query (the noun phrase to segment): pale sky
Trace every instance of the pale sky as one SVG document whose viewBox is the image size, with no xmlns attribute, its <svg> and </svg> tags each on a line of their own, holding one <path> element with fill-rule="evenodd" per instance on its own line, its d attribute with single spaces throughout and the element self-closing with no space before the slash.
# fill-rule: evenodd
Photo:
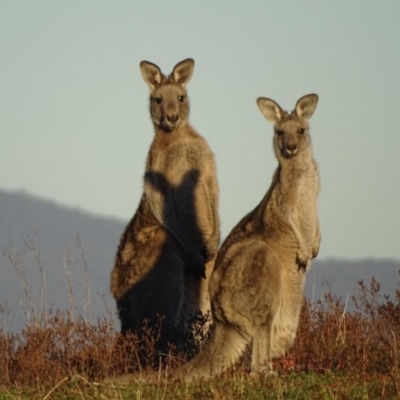
<svg viewBox="0 0 400 400">
<path fill-rule="evenodd" d="M 319 164 L 322 188 L 319 200 L 322 240 L 320 257 L 386 257 L 400 259 L 400 163 L 397 152 L 400 147 L 400 133 L 396 119 L 400 109 L 400 0 L 274 1 L 178 1 L 39 1 L 0 0 L 0 189 L 20 190 L 95 214 L 111 216 L 127 221 L 134 213 L 140 199 L 145 160 L 154 133 L 148 112 L 148 89 L 141 76 L 139 66 L 141 59 L 158 64 L 164 73 L 169 74 L 176 63 L 188 57 L 195 58 L 195 70 L 188 88 L 191 104 L 190 122 L 207 140 L 216 156 L 220 189 L 220 212 L 222 236 L 226 236 L 238 220 L 257 205 L 268 188 L 277 163 L 272 150 L 272 127 L 261 114 L 256 104 L 257 96 L 270 97 L 290 112 L 300 96 L 313 92 L 319 95 L 320 101 L 310 122 L 315 158 Z"/>
</svg>

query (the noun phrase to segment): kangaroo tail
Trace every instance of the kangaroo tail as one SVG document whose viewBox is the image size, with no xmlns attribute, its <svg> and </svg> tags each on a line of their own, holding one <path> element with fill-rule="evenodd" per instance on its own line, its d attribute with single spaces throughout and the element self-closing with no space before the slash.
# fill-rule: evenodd
<svg viewBox="0 0 400 400">
<path fill-rule="evenodd" d="M 206 344 L 203 349 L 193 360 L 188 363 L 179 371 L 179 375 L 186 380 L 202 377 L 208 377 L 219 374 L 235 363 L 239 359 L 246 347 L 249 340 L 244 337 L 235 329 L 231 326 L 227 326 L 216 322 L 211 338 Z"/>
</svg>

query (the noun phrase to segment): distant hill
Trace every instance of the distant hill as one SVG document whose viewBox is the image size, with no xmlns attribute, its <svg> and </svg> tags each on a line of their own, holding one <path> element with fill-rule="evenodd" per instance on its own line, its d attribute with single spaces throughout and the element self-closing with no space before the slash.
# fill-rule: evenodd
<svg viewBox="0 0 400 400">
<path fill-rule="evenodd" d="M 125 226 L 125 222 L 99 216 L 94 216 L 76 209 L 67 208 L 50 201 L 44 200 L 19 192 L 6 192 L 0 190 L 0 249 L 9 251 L 13 248 L 23 252 L 21 256 L 27 268 L 29 281 L 32 286 L 31 290 L 36 292 L 37 303 L 40 296 L 40 273 L 36 263 L 29 254 L 24 243 L 29 238 L 39 250 L 47 280 L 48 296 L 48 303 L 55 308 L 64 308 L 69 306 L 70 299 L 67 269 L 71 272 L 71 280 L 77 302 L 81 301 L 83 295 L 87 296 L 78 280 L 83 280 L 85 273 L 79 273 L 78 267 L 84 270 L 84 263 L 80 255 L 80 250 L 77 244 L 77 236 L 79 235 L 89 272 L 91 288 L 91 297 L 94 302 L 94 315 L 101 315 L 104 310 L 102 302 L 96 292 L 104 293 L 109 307 L 114 311 L 114 302 L 109 293 L 109 275 L 113 266 L 116 249 L 122 232 Z M 8 303 L 16 316 L 13 325 L 19 327 L 24 320 L 19 301 L 23 293 L 23 286 L 21 280 L 5 256 L 1 253 L 0 260 L 1 277 L 0 282 L 0 304 Z M 71 257 L 76 260 L 71 262 Z"/>
<path fill-rule="evenodd" d="M 347 295 L 350 297 L 356 293 L 359 287 L 358 282 L 363 280 L 368 288 L 373 276 L 381 286 L 380 294 L 394 296 L 396 289 L 400 289 L 400 261 L 387 259 L 374 259 L 368 258 L 360 260 L 340 260 L 334 259 L 320 260 L 316 260 L 307 276 L 306 293 L 308 297 L 318 300 L 327 289 L 331 285 L 332 292 L 345 300 Z M 348 309 L 352 308 L 351 303 Z"/>
<path fill-rule="evenodd" d="M 21 192 L 8 192 L 0 190 L 0 247 L 2 251 L 0 258 L 0 305 L 8 304 L 10 311 L 9 315 L 0 309 L 0 325 L 16 330 L 21 328 L 26 320 L 19 301 L 24 297 L 24 286 L 21 279 L 3 252 L 14 253 L 13 257 L 21 259 L 17 264 L 25 266 L 27 286 L 37 307 L 40 307 L 41 291 L 40 271 L 29 247 L 25 243 L 28 239 L 39 251 L 47 283 L 47 303 L 55 308 L 68 308 L 72 299 L 76 315 L 81 314 L 88 305 L 89 295 L 85 281 L 84 264 L 77 241 L 78 234 L 88 268 L 90 285 L 91 309 L 93 316 L 103 316 L 107 313 L 103 303 L 115 314 L 115 304 L 109 292 L 109 275 L 112 268 L 119 238 L 127 222 L 94 215 L 31 196 Z M 398 287 L 400 265 L 400 261 L 367 259 L 354 261 L 330 259 L 315 261 L 307 277 L 306 293 L 308 297 L 318 300 L 326 288 L 321 282 L 330 282 L 334 293 L 343 297 L 354 294 L 359 280 L 370 281 L 373 276 L 381 283 L 382 293 L 393 294 Z M 72 297 L 70 291 L 71 286 L 73 290 Z"/>
</svg>

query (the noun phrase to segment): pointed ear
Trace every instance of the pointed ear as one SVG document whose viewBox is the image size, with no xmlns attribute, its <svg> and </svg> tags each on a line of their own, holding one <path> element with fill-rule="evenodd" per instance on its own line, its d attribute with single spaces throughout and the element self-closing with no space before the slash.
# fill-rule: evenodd
<svg viewBox="0 0 400 400">
<path fill-rule="evenodd" d="M 150 62 L 146 61 L 142 61 L 140 64 L 141 73 L 144 80 L 147 83 L 151 90 L 154 90 L 160 83 L 162 78 L 162 74 L 160 68 L 156 65 Z"/>
<path fill-rule="evenodd" d="M 186 85 L 190 80 L 193 73 L 194 67 L 194 60 L 190 58 L 189 58 L 182 61 L 175 65 L 174 70 L 173 68 L 172 76 L 175 82 L 185 87 Z"/>
<path fill-rule="evenodd" d="M 308 120 L 313 114 L 316 108 L 319 99 L 317 94 L 309 94 L 302 97 L 297 101 L 295 109 L 295 112 L 297 116 L 306 120 Z"/>
<path fill-rule="evenodd" d="M 260 110 L 266 119 L 271 122 L 275 124 L 279 122 L 282 118 L 283 115 L 283 111 L 278 104 L 274 101 L 270 99 L 262 97 L 258 97 L 260 98 L 257 98 L 257 104 Z"/>
</svg>

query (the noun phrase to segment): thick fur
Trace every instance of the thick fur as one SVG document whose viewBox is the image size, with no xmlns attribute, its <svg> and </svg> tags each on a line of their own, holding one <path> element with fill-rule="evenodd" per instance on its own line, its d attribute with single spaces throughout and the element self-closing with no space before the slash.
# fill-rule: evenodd
<svg viewBox="0 0 400 400">
<path fill-rule="evenodd" d="M 272 373 L 271 359 L 283 354 L 294 342 L 303 300 L 303 291 L 305 280 L 305 271 L 310 267 L 310 260 L 318 254 L 320 242 L 320 234 L 317 210 L 317 197 L 320 187 L 317 166 L 313 158 L 308 124 L 308 120 L 314 112 L 318 99 L 317 95 L 311 94 L 301 98 L 291 114 L 286 113 L 273 100 L 262 98 L 257 99 L 260 110 L 268 120 L 274 123 L 275 133 L 273 143 L 274 151 L 279 164 L 269 189 L 259 205 L 236 225 L 222 245 L 217 257 L 209 288 L 215 327 L 210 340 L 199 355 L 177 374 L 188 379 L 220 373 L 239 359 L 247 345 L 252 345 L 251 371 L 255 373 Z"/>
<path fill-rule="evenodd" d="M 177 331 L 184 329 L 188 320 L 200 310 L 205 313 L 211 309 L 207 291 L 208 281 L 212 271 L 220 239 L 218 208 L 219 197 L 214 156 L 207 143 L 189 124 L 189 103 L 185 87 L 192 75 L 194 62 L 191 58 L 177 64 L 170 76 L 164 76 L 156 65 L 146 61 L 140 64 L 142 76 L 150 88 L 150 113 L 155 133 L 148 155 L 144 180 L 144 191 L 138 209 L 122 235 L 116 256 L 115 266 L 111 274 L 111 291 L 116 300 L 120 319 L 122 332 L 134 331 L 140 334 L 145 320 L 148 327 L 156 329 L 159 334 L 158 349 L 163 352 L 168 351 L 168 343 L 180 347 Z"/>
</svg>

